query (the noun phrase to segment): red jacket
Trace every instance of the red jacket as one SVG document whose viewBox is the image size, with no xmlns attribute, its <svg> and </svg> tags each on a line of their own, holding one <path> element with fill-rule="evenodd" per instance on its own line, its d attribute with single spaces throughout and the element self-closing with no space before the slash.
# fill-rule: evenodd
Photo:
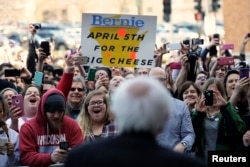
<svg viewBox="0 0 250 167">
<path fill-rule="evenodd" d="M 65 140 L 69 142 L 71 148 L 79 144 L 83 143 L 83 135 L 80 128 L 75 120 L 65 115 L 62 122 L 61 129 L 56 131 L 53 131 L 48 128 L 46 117 L 45 118 L 44 105 L 45 99 L 51 94 L 57 93 L 63 95 L 61 91 L 55 88 L 49 90 L 43 95 L 41 100 L 39 104 L 37 115 L 32 119 L 23 125 L 20 130 L 20 157 L 22 165 L 27 165 L 31 167 L 46 167 L 52 164 L 51 157 L 51 153 L 59 146 L 59 142 Z"/>
<path fill-rule="evenodd" d="M 63 73 L 63 75 L 57 86 L 57 89 L 61 90 L 63 93 L 66 99 L 67 99 L 67 97 L 71 87 L 74 75 L 73 73 Z"/>
</svg>

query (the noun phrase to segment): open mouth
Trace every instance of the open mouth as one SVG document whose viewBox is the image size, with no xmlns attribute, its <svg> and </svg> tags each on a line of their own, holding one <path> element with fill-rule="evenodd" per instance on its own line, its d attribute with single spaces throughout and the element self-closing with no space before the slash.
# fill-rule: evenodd
<svg viewBox="0 0 250 167">
<path fill-rule="evenodd" d="M 99 109 L 94 109 L 93 112 L 96 113 L 100 113 L 102 111 Z"/>
<path fill-rule="evenodd" d="M 12 102 L 10 102 L 6 103 L 10 106 L 12 105 Z"/>
<path fill-rule="evenodd" d="M 36 103 L 36 99 L 30 99 L 29 102 L 33 104 Z"/>
</svg>

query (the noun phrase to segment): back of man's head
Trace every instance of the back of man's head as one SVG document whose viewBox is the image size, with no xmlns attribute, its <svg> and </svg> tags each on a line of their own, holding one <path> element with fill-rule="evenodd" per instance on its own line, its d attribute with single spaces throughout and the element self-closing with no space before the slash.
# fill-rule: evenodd
<svg viewBox="0 0 250 167">
<path fill-rule="evenodd" d="M 162 130 L 167 119 L 170 113 L 170 105 L 171 95 L 163 85 L 158 81 L 152 78 L 139 77 L 129 80 L 128 80 L 120 85 L 114 93 L 112 97 L 111 110 L 114 114 L 117 122 L 118 128 L 121 133 L 134 131 L 135 132 L 148 132 L 156 135 Z"/>
<path fill-rule="evenodd" d="M 155 67 L 151 69 L 149 73 L 149 76 L 155 78 L 159 78 L 157 79 L 162 78 L 166 78 L 166 74 L 164 70 L 165 69 L 163 69 L 160 67 Z"/>
</svg>

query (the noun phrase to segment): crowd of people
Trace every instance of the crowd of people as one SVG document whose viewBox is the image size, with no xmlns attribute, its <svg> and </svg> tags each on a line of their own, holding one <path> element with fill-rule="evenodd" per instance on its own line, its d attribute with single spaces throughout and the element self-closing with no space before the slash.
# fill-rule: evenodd
<svg viewBox="0 0 250 167">
<path fill-rule="evenodd" d="M 6 139 L 6 143 L 0 146 L 0 166 L 14 166 L 23 165 L 33 167 L 65 163 L 65 166 L 76 166 L 80 164 L 89 166 L 100 165 L 133 166 L 137 165 L 176 166 L 188 165 L 193 166 L 206 166 L 208 151 L 250 151 L 250 91 L 249 66 L 245 58 L 245 47 L 250 40 L 248 34 L 244 37 L 239 57 L 231 54 L 230 50 L 222 48 L 222 39 L 217 35 L 211 35 L 209 44 L 203 48 L 190 40 L 180 41 L 182 48 L 177 51 L 176 60 L 162 67 L 163 55 L 169 52 L 166 48 L 167 43 L 154 50 L 155 67 L 149 68 L 113 67 L 89 67 L 81 65 L 80 60 L 82 56 L 80 47 L 76 52 L 66 51 L 62 66 L 55 66 L 55 61 L 41 49 L 35 40 L 36 28 L 31 24 L 29 28 L 31 36 L 29 43 L 29 48 L 26 65 L 18 68 L 20 76 L 5 76 L 5 69 L 17 69 L 15 65 L 8 62 L 1 62 L 0 69 L 0 140 Z M 233 57 L 233 64 L 220 64 L 220 58 Z M 42 72 L 43 76 L 41 86 L 35 78 L 37 72 Z M 18 106 L 13 98 L 20 97 L 24 98 Z M 171 64 L 177 62 L 181 63 L 181 68 L 173 68 Z M 94 68 L 93 79 L 88 76 Z M 242 69 L 247 70 L 247 75 L 242 75 Z"/>
</svg>

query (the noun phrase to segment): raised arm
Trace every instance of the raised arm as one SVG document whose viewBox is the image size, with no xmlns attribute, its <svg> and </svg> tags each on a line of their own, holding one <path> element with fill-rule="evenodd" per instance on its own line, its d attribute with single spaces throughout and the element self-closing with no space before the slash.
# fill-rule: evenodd
<svg viewBox="0 0 250 167">
<path fill-rule="evenodd" d="M 61 90 L 63 93 L 66 99 L 67 97 L 71 87 L 74 75 L 74 60 L 72 56 L 68 53 L 66 53 L 65 58 L 66 67 L 64 69 L 63 75 L 57 86 L 57 89 Z"/>
<path fill-rule="evenodd" d="M 178 75 L 174 83 L 173 88 L 173 92 L 176 92 L 177 88 L 179 88 L 187 79 L 188 74 L 189 70 L 189 65 L 188 58 L 186 54 L 182 54 L 180 58 L 181 64 L 182 62 L 182 67 L 179 74 Z"/>
<path fill-rule="evenodd" d="M 164 44 L 158 48 L 156 44 L 155 45 L 154 55 L 155 63 L 155 67 L 162 67 L 162 59 L 164 54 L 168 53 L 168 50 L 167 52 L 166 47 L 167 43 Z"/>
<path fill-rule="evenodd" d="M 245 35 L 240 48 L 240 58 L 241 56 L 244 61 L 245 59 L 245 49 L 246 45 L 250 40 L 250 33 L 248 33 Z"/>
</svg>

